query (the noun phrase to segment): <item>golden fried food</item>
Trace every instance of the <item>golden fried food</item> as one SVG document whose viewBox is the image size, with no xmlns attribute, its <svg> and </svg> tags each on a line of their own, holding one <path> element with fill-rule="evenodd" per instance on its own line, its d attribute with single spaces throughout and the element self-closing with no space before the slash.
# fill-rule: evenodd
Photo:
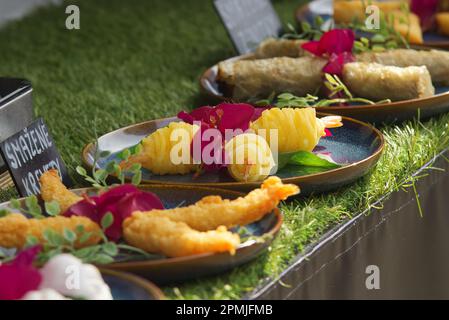
<svg viewBox="0 0 449 320">
<path fill-rule="evenodd" d="M 214 230 L 220 226 L 224 226 L 228 228 L 238 225 L 245 225 L 258 220 L 273 210 L 280 202 L 288 197 L 299 193 L 298 186 L 290 184 L 283 184 L 280 178 L 273 176 L 266 179 L 262 184 L 261 188 L 253 190 L 247 195 L 234 200 L 224 199 L 219 196 L 207 196 L 194 204 L 189 206 L 163 210 L 153 210 L 142 213 L 136 212 L 130 217 L 125 220 L 125 224 L 134 222 L 138 225 L 138 221 L 146 216 L 157 216 L 168 217 L 173 221 L 185 223 L 192 228 L 201 231 Z M 152 233 L 153 229 L 141 230 L 147 233 Z"/>
<path fill-rule="evenodd" d="M 361 22 L 365 20 L 367 16 L 366 13 L 366 6 L 371 5 L 377 6 L 382 12 L 387 14 L 393 12 L 400 11 L 401 9 L 402 1 L 388 1 L 384 2 L 380 1 L 374 1 L 364 2 L 360 0 L 353 1 L 333 1 L 333 16 L 335 23 L 340 24 L 352 23 L 355 20 Z"/>
<path fill-rule="evenodd" d="M 199 128 L 197 125 L 193 125 L 183 122 L 172 122 L 167 126 L 159 129 L 154 132 L 141 141 L 142 151 L 138 154 L 134 155 L 126 162 L 121 163 L 121 166 L 126 168 L 135 163 L 140 163 L 145 168 L 156 174 L 162 175 L 169 174 L 185 174 L 196 170 L 197 166 L 191 159 L 190 152 L 190 145 L 194 135 Z"/>
<path fill-rule="evenodd" d="M 263 111 L 261 116 L 256 121 L 251 124 L 251 128 L 258 134 L 264 136 L 272 149 L 273 150 L 277 149 L 281 153 L 285 152 L 304 151 L 312 151 L 317 144 L 324 133 L 325 126 L 316 116 L 316 112 L 315 108 L 307 107 L 309 108 L 273 108 Z M 273 140 L 271 134 L 271 130 L 276 130 L 278 136 Z"/>
<path fill-rule="evenodd" d="M 434 95 L 435 90 L 432 84 L 431 75 L 425 66 L 415 66 L 405 67 L 387 66 L 375 63 L 357 62 L 354 62 L 345 64 L 342 77 L 343 81 L 353 95 L 373 100 L 389 99 L 393 101 L 398 101 L 410 99 L 430 97 Z"/>
<path fill-rule="evenodd" d="M 127 243 L 148 252 L 156 253 L 160 253 L 170 257 L 178 257 L 211 252 L 227 252 L 234 254 L 236 249 L 240 242 L 239 236 L 228 231 L 222 226 L 213 231 L 201 232 L 190 228 L 186 223 L 174 221 L 165 216 L 150 215 L 140 212 L 133 214 L 133 218 L 127 218 L 123 224 L 124 237 Z"/>
<path fill-rule="evenodd" d="M 229 158 L 229 163 L 227 167 L 229 174 L 237 181 L 253 182 L 257 181 L 261 181 L 267 177 L 271 172 L 272 168 L 276 165 L 269 145 L 263 137 L 253 133 L 245 133 L 236 136 L 226 143 L 225 149 L 226 153 Z"/>
<path fill-rule="evenodd" d="M 435 17 L 439 32 L 444 35 L 449 36 L 449 12 L 439 12 L 441 13 L 437 13 Z"/>
<path fill-rule="evenodd" d="M 43 174 L 40 178 L 41 192 L 41 197 L 45 202 L 58 201 L 61 211 L 64 212 L 74 204 L 83 199 L 79 196 L 67 189 L 68 188 L 64 185 L 59 177 L 57 170 L 51 169 Z"/>
<path fill-rule="evenodd" d="M 292 58 L 300 57 L 308 53 L 302 49 L 301 45 L 308 41 L 307 40 L 297 39 L 289 40 L 291 39 L 284 39 L 268 38 L 259 44 L 254 53 L 257 59 L 264 59 L 276 57 L 294 57 Z"/>
<path fill-rule="evenodd" d="M 85 232 L 91 232 L 92 234 L 88 240 L 82 243 L 76 241 L 74 245 L 78 248 L 85 247 L 97 244 L 101 240 L 100 235 L 101 228 L 94 222 L 88 218 L 79 216 L 65 217 L 61 216 L 44 218 L 42 219 L 29 219 L 21 214 L 13 213 L 0 218 L 0 247 L 11 248 L 22 248 L 26 243 L 27 236 L 34 236 L 38 241 L 38 243 L 45 244 L 44 231 L 49 229 L 62 236 L 65 228 L 76 233 L 78 238 L 82 235 L 76 230 L 77 226 L 83 226 Z"/>
</svg>

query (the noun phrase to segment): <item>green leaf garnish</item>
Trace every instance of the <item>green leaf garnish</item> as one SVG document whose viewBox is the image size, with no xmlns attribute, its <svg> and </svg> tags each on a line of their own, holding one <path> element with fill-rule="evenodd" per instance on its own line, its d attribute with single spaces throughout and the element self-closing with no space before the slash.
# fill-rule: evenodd
<svg viewBox="0 0 449 320">
<path fill-rule="evenodd" d="M 7 216 L 10 212 L 8 211 L 10 210 L 4 209 L 0 209 L 0 218 Z"/>
<path fill-rule="evenodd" d="M 48 215 L 52 216 L 56 216 L 60 214 L 61 212 L 60 206 L 58 202 L 54 200 L 54 201 L 49 202 L 45 202 L 45 209 Z"/>
<path fill-rule="evenodd" d="M 64 229 L 63 232 L 64 239 L 68 241 L 70 243 L 74 243 L 76 241 L 77 237 L 76 233 L 71 230 L 67 229 Z"/>
<path fill-rule="evenodd" d="M 139 171 L 135 173 L 132 178 L 132 184 L 136 186 L 140 185 L 142 178 L 142 173 L 143 172 Z"/>
<path fill-rule="evenodd" d="M 77 166 L 76 168 L 76 172 L 80 175 L 82 176 L 86 176 L 87 174 L 87 172 L 85 168 L 81 166 Z"/>
<path fill-rule="evenodd" d="M 111 212 L 108 212 L 102 217 L 101 222 L 101 226 L 103 230 L 105 230 L 107 229 L 113 224 L 114 218 Z"/>
<path fill-rule="evenodd" d="M 109 254 L 107 255 L 113 256 L 117 255 L 118 251 L 118 248 L 116 244 L 112 242 L 108 242 L 103 245 L 103 249 L 104 253 Z"/>
<path fill-rule="evenodd" d="M 333 169 L 334 168 L 338 168 L 342 166 L 338 164 L 327 160 L 311 152 L 305 151 L 298 151 L 293 154 L 290 158 L 288 162 L 288 164 L 296 165 L 301 166 L 317 167 Z"/>
<path fill-rule="evenodd" d="M 11 208 L 16 210 L 20 210 L 22 206 L 21 205 L 20 201 L 16 199 L 11 199 L 10 202 L 10 206 Z"/>
</svg>

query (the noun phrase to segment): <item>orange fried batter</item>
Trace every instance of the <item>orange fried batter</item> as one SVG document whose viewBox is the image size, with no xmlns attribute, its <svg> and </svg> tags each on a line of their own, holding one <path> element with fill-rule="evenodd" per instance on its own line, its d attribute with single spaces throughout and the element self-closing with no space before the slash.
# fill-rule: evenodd
<svg viewBox="0 0 449 320">
<path fill-rule="evenodd" d="M 84 228 L 85 232 L 91 232 L 92 234 L 88 240 L 82 243 L 75 242 L 75 248 L 85 247 L 97 244 L 101 239 L 99 235 L 101 230 L 97 224 L 88 218 L 76 216 L 68 217 L 59 216 L 40 219 L 29 219 L 21 214 L 13 213 L 1 218 L 0 219 L 0 247 L 11 248 L 22 248 L 26 243 L 26 238 L 29 236 L 35 236 L 40 244 L 44 244 L 45 240 L 43 235 L 45 230 L 50 229 L 62 236 L 65 228 L 76 233 L 79 239 L 80 235 L 75 228 L 81 224 Z"/>
<path fill-rule="evenodd" d="M 79 196 L 67 189 L 59 177 L 57 170 L 51 169 L 43 174 L 40 178 L 41 194 L 42 199 L 46 202 L 56 201 L 60 204 L 61 212 L 65 212 L 69 207 L 83 199 Z"/>
<path fill-rule="evenodd" d="M 211 252 L 227 252 L 234 254 L 237 247 L 240 243 L 240 239 L 238 235 L 227 231 L 226 227 L 222 226 L 212 231 L 202 232 L 194 230 L 184 223 L 173 221 L 167 217 L 150 215 L 142 213 L 137 213 L 133 215 L 134 219 L 127 218 L 123 224 L 124 237 L 127 243 L 146 251 L 156 253 L 160 253 L 170 257 L 178 257 Z"/>
<path fill-rule="evenodd" d="M 129 219 L 134 220 L 138 220 L 146 215 L 161 216 L 169 217 L 172 221 L 183 222 L 192 228 L 201 231 L 213 230 L 220 226 L 224 226 L 228 228 L 238 225 L 245 225 L 256 221 L 272 211 L 280 202 L 288 197 L 299 193 L 298 186 L 291 184 L 283 184 L 280 178 L 273 176 L 266 179 L 262 184 L 261 188 L 253 190 L 244 197 L 240 197 L 234 200 L 223 199 L 219 196 L 207 196 L 194 204 L 189 206 L 163 210 L 154 210 L 143 213 L 134 213 Z M 148 230 L 149 233 L 153 231 Z"/>
</svg>

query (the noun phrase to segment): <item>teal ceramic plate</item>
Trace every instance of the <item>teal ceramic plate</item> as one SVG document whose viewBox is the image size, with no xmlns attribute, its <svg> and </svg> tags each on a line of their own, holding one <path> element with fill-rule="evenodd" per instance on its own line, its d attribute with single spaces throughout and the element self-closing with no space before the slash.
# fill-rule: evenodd
<svg viewBox="0 0 449 320">
<path fill-rule="evenodd" d="M 161 290 L 151 282 L 135 275 L 127 273 L 103 269 L 105 270 L 101 270 L 102 277 L 109 287 L 114 300 L 160 300 L 165 298 Z"/>
<path fill-rule="evenodd" d="M 198 278 L 204 276 L 220 273 L 247 262 L 255 258 L 267 248 L 278 233 L 282 224 L 282 217 L 277 208 L 260 220 L 244 227 L 247 240 L 243 239 L 233 256 L 228 253 L 209 253 L 176 258 L 169 258 L 155 254 L 149 259 L 143 260 L 139 257 L 130 261 L 119 256 L 113 264 L 101 265 L 102 271 L 106 269 L 137 274 L 157 283 L 166 283 Z M 166 209 L 190 205 L 209 195 L 217 195 L 225 199 L 234 199 L 245 194 L 228 190 L 187 186 L 153 185 L 155 186 L 142 186 L 141 189 L 155 193 L 161 200 Z M 72 190 L 78 194 L 95 195 L 98 190 L 91 188 L 86 189 L 78 189 Z M 138 291 L 123 292 L 117 289 L 115 292 L 122 297 L 129 297 Z M 257 241 L 251 236 L 263 236 L 264 241 Z M 8 208 L 9 202 L 0 204 L 0 209 Z M 240 232 L 238 227 L 231 231 Z M 118 285 L 119 280 L 117 278 L 114 283 Z"/>
<path fill-rule="evenodd" d="M 414 99 L 370 105 L 357 105 L 320 107 L 316 107 L 317 112 L 330 113 L 345 116 L 372 123 L 387 123 L 398 122 L 414 118 L 419 115 L 421 119 L 427 118 L 442 113 L 449 111 L 449 87 L 445 86 L 436 86 L 436 95 L 425 98 Z M 214 65 L 203 73 L 200 79 L 200 87 L 202 92 L 216 101 L 233 100 L 227 93 L 226 87 L 221 84 L 217 81 L 218 65 Z M 242 55 L 227 60 L 252 59 L 252 55 Z"/>
<path fill-rule="evenodd" d="M 331 156 L 334 161 L 345 166 L 322 172 L 299 169 L 295 167 L 285 167 L 276 174 L 286 183 L 293 183 L 300 186 L 302 195 L 329 191 L 352 182 L 366 173 L 378 161 L 384 145 L 382 134 L 372 126 L 350 118 L 343 118 L 343 127 L 331 130 L 332 136 L 321 139 L 314 152 L 319 153 L 325 153 Z M 144 137 L 164 126 L 177 118 L 168 118 L 140 123 L 114 131 L 103 136 L 98 139 L 98 151 L 108 151 L 112 153 L 109 157 L 97 160 L 97 168 L 105 168 L 110 161 L 119 161 L 117 154 L 123 150 L 136 144 Z M 247 191 L 259 187 L 261 183 L 236 182 L 225 172 L 221 173 L 209 172 L 194 178 L 193 174 L 181 175 L 155 175 L 146 169 L 142 169 L 142 182 L 149 184 L 168 184 L 223 188 L 241 191 Z M 92 143 L 83 149 L 82 157 L 84 164 L 88 167 L 92 167 L 94 163 L 95 147 Z"/>
</svg>

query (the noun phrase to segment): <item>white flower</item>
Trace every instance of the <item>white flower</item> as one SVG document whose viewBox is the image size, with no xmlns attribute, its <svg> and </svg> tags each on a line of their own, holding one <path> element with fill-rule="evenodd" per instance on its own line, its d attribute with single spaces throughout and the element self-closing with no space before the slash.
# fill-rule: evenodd
<svg viewBox="0 0 449 320">
<path fill-rule="evenodd" d="M 52 289 L 45 288 L 45 289 L 29 291 L 22 298 L 22 300 L 70 300 L 56 291 Z"/>
<path fill-rule="evenodd" d="M 53 289 L 63 295 L 68 297 L 91 300 L 111 300 L 113 299 L 109 288 L 103 279 L 99 271 L 95 266 L 88 264 L 83 264 L 82 261 L 70 254 L 60 254 L 49 260 L 40 271 L 43 278 L 40 285 L 40 289 L 48 288 Z"/>
</svg>

